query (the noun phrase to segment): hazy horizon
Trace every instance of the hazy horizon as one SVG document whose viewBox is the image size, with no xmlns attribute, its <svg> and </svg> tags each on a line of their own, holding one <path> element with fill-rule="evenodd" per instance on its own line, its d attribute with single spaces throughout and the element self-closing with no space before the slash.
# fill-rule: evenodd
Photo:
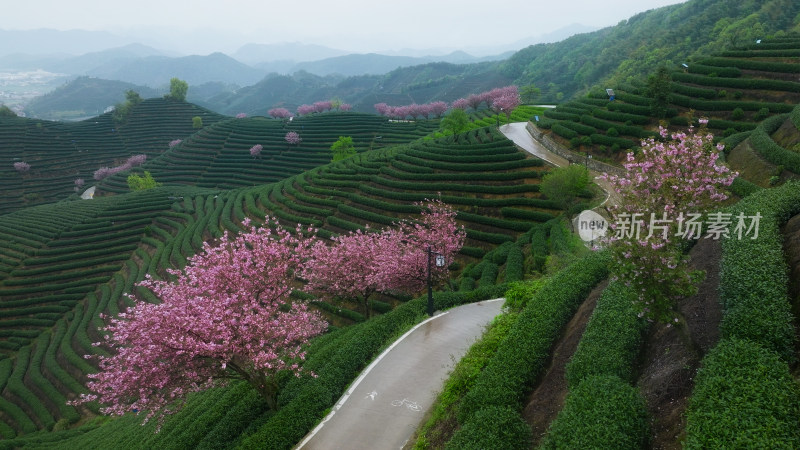
<svg viewBox="0 0 800 450">
<path fill-rule="evenodd" d="M 187 54 L 232 53 L 245 44 L 299 43 L 324 46 L 354 53 L 401 53 L 405 50 L 429 50 L 441 52 L 460 50 L 489 54 L 516 42 L 548 34 L 576 24 L 595 29 L 613 25 L 641 12 L 668 5 L 682 3 L 687 0 L 617 0 L 601 3 L 588 0 L 568 0 L 553 2 L 513 0 L 497 7 L 475 0 L 446 0 L 434 3 L 410 0 L 401 3 L 385 4 L 355 0 L 332 2 L 309 0 L 300 6 L 283 3 L 276 4 L 252 0 L 236 0 L 229 2 L 198 0 L 189 4 L 166 0 L 141 0 L 135 3 L 100 2 L 96 0 L 74 0 L 70 2 L 43 0 L 38 2 L 24 2 L 6 10 L 0 18 L 0 29 L 14 31 L 41 29 L 103 31 L 159 49 Z"/>
</svg>

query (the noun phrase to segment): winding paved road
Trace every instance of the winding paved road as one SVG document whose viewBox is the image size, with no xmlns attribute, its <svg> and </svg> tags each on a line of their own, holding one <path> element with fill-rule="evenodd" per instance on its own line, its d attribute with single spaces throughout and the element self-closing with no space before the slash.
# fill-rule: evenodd
<svg viewBox="0 0 800 450">
<path fill-rule="evenodd" d="M 300 449 L 337 449 L 360 450 L 400 449 L 412 436 L 449 375 L 453 365 L 483 333 L 487 324 L 500 312 L 505 299 L 495 299 L 457 307 L 439 314 L 418 325 L 400 338 L 379 356 L 350 387 L 326 418 L 295 448 Z"/>
</svg>

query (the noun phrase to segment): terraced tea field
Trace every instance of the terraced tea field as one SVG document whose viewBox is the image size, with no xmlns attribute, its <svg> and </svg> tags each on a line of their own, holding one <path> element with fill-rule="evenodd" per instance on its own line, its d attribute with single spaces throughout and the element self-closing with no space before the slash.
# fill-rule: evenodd
<svg viewBox="0 0 800 450">
<path fill-rule="evenodd" d="M 518 241 L 532 226 L 546 222 L 560 214 L 560 206 L 539 197 L 538 182 L 547 169 L 540 160 L 528 157 L 494 129 L 478 128 L 453 138 L 422 139 L 438 128 L 438 121 L 394 122 L 378 116 L 355 113 L 330 113 L 298 118 L 290 122 L 263 118 L 232 119 L 205 113 L 203 129 L 191 130 L 191 116 L 204 113 L 194 106 L 161 100 L 147 100 L 136 108 L 126 124 L 115 129 L 108 115 L 73 125 L 20 119 L 3 119 L 4 139 L 25 149 L 20 153 L 5 150 L 2 154 L 9 166 L 17 153 L 33 166 L 29 174 L 8 173 L 9 177 L 22 178 L 21 185 L 2 191 L 6 213 L 0 216 L 0 437 L 34 439 L 38 430 L 61 429 L 97 412 L 97 405 L 75 408 L 65 402 L 83 392 L 86 375 L 96 369 L 83 355 L 103 351 L 91 343 L 100 340 L 101 315 L 115 315 L 127 306 L 126 292 L 150 299 L 152 294 L 133 286 L 147 274 L 165 278 L 167 268 L 183 267 L 188 257 L 226 230 L 238 231 L 245 217 L 261 222 L 271 215 L 292 228 L 298 223 L 317 226 L 324 237 L 364 227 L 381 227 L 420 211 L 412 203 L 436 196 L 458 208 L 458 220 L 468 228 L 468 242 L 459 265 L 475 273 L 474 264 L 503 243 L 505 256 L 513 246 L 515 269 L 504 276 L 498 273 L 504 259 L 484 276 L 481 265 L 470 284 L 490 287 L 504 278 L 521 278 L 524 264 Z M 148 154 L 148 161 L 134 172 L 148 171 L 164 186 L 146 191 L 128 192 L 125 172 L 103 179 L 93 200 L 80 200 L 70 193 L 75 176 L 82 175 L 90 185 L 91 172 L 139 153 Z M 330 165 L 330 145 L 342 135 L 352 136 L 358 155 Z M 364 320 L 357 312 L 317 303 L 335 323 L 346 324 Z M 20 189 L 39 194 L 38 202 L 62 201 L 32 206 L 13 200 Z M 388 298 L 372 307 L 386 313 L 405 300 Z M 303 139 L 297 146 L 286 143 L 286 132 L 295 130 Z M 258 144 L 264 148 L 256 158 L 249 149 Z M 91 426 L 68 432 L 80 434 L 92 430 Z M 167 143 L 181 137 L 184 141 L 170 148 Z"/>
</svg>

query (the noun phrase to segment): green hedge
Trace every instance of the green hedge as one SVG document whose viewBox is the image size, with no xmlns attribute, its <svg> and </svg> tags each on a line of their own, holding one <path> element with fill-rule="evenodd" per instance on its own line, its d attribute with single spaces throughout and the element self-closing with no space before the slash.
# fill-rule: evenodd
<svg viewBox="0 0 800 450">
<path fill-rule="evenodd" d="M 644 340 L 644 335 L 648 327 L 648 322 L 637 317 L 633 304 L 637 296 L 632 290 L 617 282 L 611 282 L 604 291 L 589 321 L 573 356 L 567 366 L 565 375 L 570 389 L 576 388 L 583 380 L 595 375 L 613 375 L 626 382 L 635 383 L 637 359 Z"/>
<path fill-rule="evenodd" d="M 700 76 L 692 74 L 674 73 L 673 80 L 687 83 L 725 88 L 766 90 L 790 92 L 800 92 L 800 83 L 778 80 L 751 78 L 729 78 Z"/>
<path fill-rule="evenodd" d="M 751 101 L 729 101 L 705 100 L 693 97 L 673 93 L 670 100 L 676 105 L 695 109 L 699 111 L 732 111 L 737 108 L 747 111 L 757 111 L 763 108 L 768 108 L 770 112 L 777 113 L 789 113 L 794 107 L 792 104 Z"/>
<path fill-rule="evenodd" d="M 462 399 L 457 416 L 462 426 L 482 427 L 479 412 L 483 409 L 495 407 L 520 411 L 525 393 L 546 367 L 551 348 L 562 329 L 594 286 L 607 275 L 608 258 L 605 253 L 593 253 L 556 274 L 545 283 L 528 302 L 508 336 L 501 344 L 495 356 L 478 376 L 473 389 Z"/>
<path fill-rule="evenodd" d="M 564 138 L 569 139 L 573 138 L 578 137 L 578 133 L 575 131 L 567 127 L 562 124 L 563 122 L 552 124 L 551 128 L 554 133 Z"/>
<path fill-rule="evenodd" d="M 460 450 L 515 450 L 530 447 L 531 431 L 528 425 L 518 413 L 510 408 L 493 406 L 481 410 L 476 413 L 474 421 L 469 422 L 455 432 L 451 439 L 445 444 L 445 449 Z"/>
<path fill-rule="evenodd" d="M 790 116 L 785 114 L 772 117 L 762 122 L 752 133 L 749 138 L 752 146 L 756 151 L 768 161 L 776 165 L 782 165 L 788 170 L 795 173 L 800 173 L 800 153 L 795 152 L 785 149 L 779 145 L 769 136 L 776 131 Z"/>
<path fill-rule="evenodd" d="M 649 438 L 649 420 L 644 401 L 638 390 L 617 377 L 610 375 L 596 375 L 586 379 L 567 395 L 563 409 L 552 423 L 540 448 L 547 449 L 639 449 L 646 448 Z"/>
<path fill-rule="evenodd" d="M 689 65 L 688 72 L 692 74 L 710 75 L 714 77 L 733 78 L 741 77 L 742 73 L 739 69 L 734 67 L 706 65 L 701 63 L 693 63 Z"/>
<path fill-rule="evenodd" d="M 510 248 L 506 261 L 505 270 L 505 282 L 521 281 L 524 277 L 524 255 L 522 249 L 517 245 Z"/>
<path fill-rule="evenodd" d="M 704 358 L 702 367 L 695 378 L 695 388 L 687 409 L 686 447 L 691 449 L 720 448 L 745 448 L 796 449 L 800 447 L 800 389 L 790 373 L 788 364 L 775 353 L 751 341 L 735 339 L 724 339 Z"/>
<path fill-rule="evenodd" d="M 747 59 L 740 59 L 717 57 L 711 57 L 700 60 L 699 63 L 703 65 L 721 67 L 771 72 L 788 73 L 800 73 L 800 65 L 796 64 Z"/>
<path fill-rule="evenodd" d="M 761 187 L 738 176 L 729 187 L 730 192 L 739 197 L 743 198 L 756 192 L 762 189 Z"/>
<path fill-rule="evenodd" d="M 790 303 L 788 299 L 788 276 L 783 250 L 783 238 L 779 227 L 790 217 L 800 211 L 800 182 L 789 182 L 778 188 L 759 191 L 749 196 L 730 209 L 734 218 L 741 213 L 748 217 L 758 213 L 763 216 L 759 224 L 759 234 L 757 240 L 744 236 L 740 241 L 732 230 L 737 221 L 733 220 L 731 238 L 722 242 L 722 256 L 720 276 L 720 296 L 725 312 L 720 328 L 723 338 L 733 337 L 752 340 L 776 352 L 789 361 L 794 360 L 795 335 Z"/>
<path fill-rule="evenodd" d="M 794 108 L 790 114 L 791 119 L 795 127 L 800 130 L 800 105 L 798 105 L 798 106 Z"/>
<path fill-rule="evenodd" d="M 783 238 L 779 227 L 790 217 L 800 212 L 800 182 L 789 182 L 778 188 L 758 191 L 745 198 L 729 210 L 735 218 L 740 212 L 748 216 L 761 213 L 758 239 L 744 238 L 740 241 L 731 227 L 731 238 L 723 240 L 720 276 L 720 297 L 725 312 L 720 328 L 722 337 L 720 342 L 703 360 L 703 366 L 697 377 L 687 416 L 687 447 L 692 448 L 723 447 L 800 448 L 800 391 L 789 373 L 788 363 L 795 360 L 795 336 L 788 292 L 788 277 L 783 251 Z"/>
</svg>

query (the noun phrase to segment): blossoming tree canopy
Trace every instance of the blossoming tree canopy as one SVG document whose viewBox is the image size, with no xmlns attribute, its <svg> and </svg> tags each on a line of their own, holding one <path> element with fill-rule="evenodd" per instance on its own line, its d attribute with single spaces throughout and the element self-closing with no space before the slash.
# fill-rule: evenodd
<svg viewBox="0 0 800 450">
<path fill-rule="evenodd" d="M 369 298 L 374 292 L 393 292 L 416 293 L 422 290 L 427 283 L 428 250 L 444 256 L 445 260 L 451 262 L 463 245 L 466 235 L 463 228 L 455 222 L 456 211 L 439 201 L 430 201 L 422 205 L 421 219 L 415 222 L 405 221 L 378 232 L 354 232 L 334 238 L 332 246 L 321 242 L 314 246 L 312 256 L 303 269 L 303 278 L 309 280 L 305 290 L 321 295 L 326 298 L 343 298 L 358 301 L 366 317 L 370 317 Z M 431 275 L 436 282 L 447 276 L 447 267 L 433 267 Z"/>
<path fill-rule="evenodd" d="M 431 278 L 434 283 L 438 283 L 447 278 L 449 265 L 463 246 L 466 238 L 466 231 L 456 221 L 457 211 L 437 199 L 419 204 L 422 209 L 420 221 L 403 221 L 397 224 L 398 227 L 385 231 L 392 236 L 390 241 L 395 242 L 395 248 L 389 252 L 383 252 L 377 261 L 382 268 L 379 290 L 385 292 L 397 291 L 411 293 L 419 292 L 426 287 L 429 252 L 443 256 L 446 263 L 444 267 L 431 266 Z"/>
<path fill-rule="evenodd" d="M 701 273 L 688 271 L 688 258 L 682 251 L 680 237 L 686 216 L 704 212 L 728 198 L 724 189 L 732 183 L 737 174 L 718 162 L 719 153 L 723 147 L 713 145 L 713 136 L 703 128 L 670 134 L 662 127 L 659 132 L 664 141 L 657 141 L 652 138 L 642 142 L 641 156 L 637 158 L 630 152 L 624 165 L 626 173 L 621 176 L 605 175 L 619 195 L 620 203 L 609 208 L 616 223 L 612 226 L 616 232 L 611 238 L 611 246 L 615 264 L 615 276 L 638 292 L 640 316 L 666 321 L 678 321 L 673 305 L 676 299 L 694 293 Z"/>
<path fill-rule="evenodd" d="M 12 165 L 16 171 L 20 173 L 25 173 L 29 171 L 31 166 L 26 162 L 16 162 Z"/>
<path fill-rule="evenodd" d="M 289 131 L 285 136 L 285 141 L 290 144 L 293 145 L 298 145 L 302 140 L 301 136 L 296 132 L 294 131 Z"/>
<path fill-rule="evenodd" d="M 147 411 L 145 421 L 156 415 L 162 417 L 179 409 L 188 393 L 207 389 L 226 379 L 236 378 L 245 380 L 261 394 L 271 408 L 276 408 L 277 372 L 287 370 L 299 376 L 304 355 L 303 346 L 310 338 L 323 332 L 328 327 L 322 317 L 304 304 L 289 301 L 296 270 L 309 253 L 311 242 L 300 229 L 294 235 L 279 227 L 274 230 L 251 227 L 247 232 L 234 237 L 226 233 L 215 247 L 205 244 L 203 252 L 191 258 L 184 271 L 170 270 L 173 281 L 156 280 L 149 277 L 138 284 L 151 290 L 161 302 L 156 304 L 147 303 L 130 296 L 136 304 L 104 327 L 105 342 L 94 344 L 110 346 L 112 356 L 98 356 L 100 372 L 89 376 L 91 380 L 87 385 L 92 394 L 83 394 L 76 404 L 97 400 L 105 406 L 101 412 L 119 415 L 132 411 Z"/>
</svg>

